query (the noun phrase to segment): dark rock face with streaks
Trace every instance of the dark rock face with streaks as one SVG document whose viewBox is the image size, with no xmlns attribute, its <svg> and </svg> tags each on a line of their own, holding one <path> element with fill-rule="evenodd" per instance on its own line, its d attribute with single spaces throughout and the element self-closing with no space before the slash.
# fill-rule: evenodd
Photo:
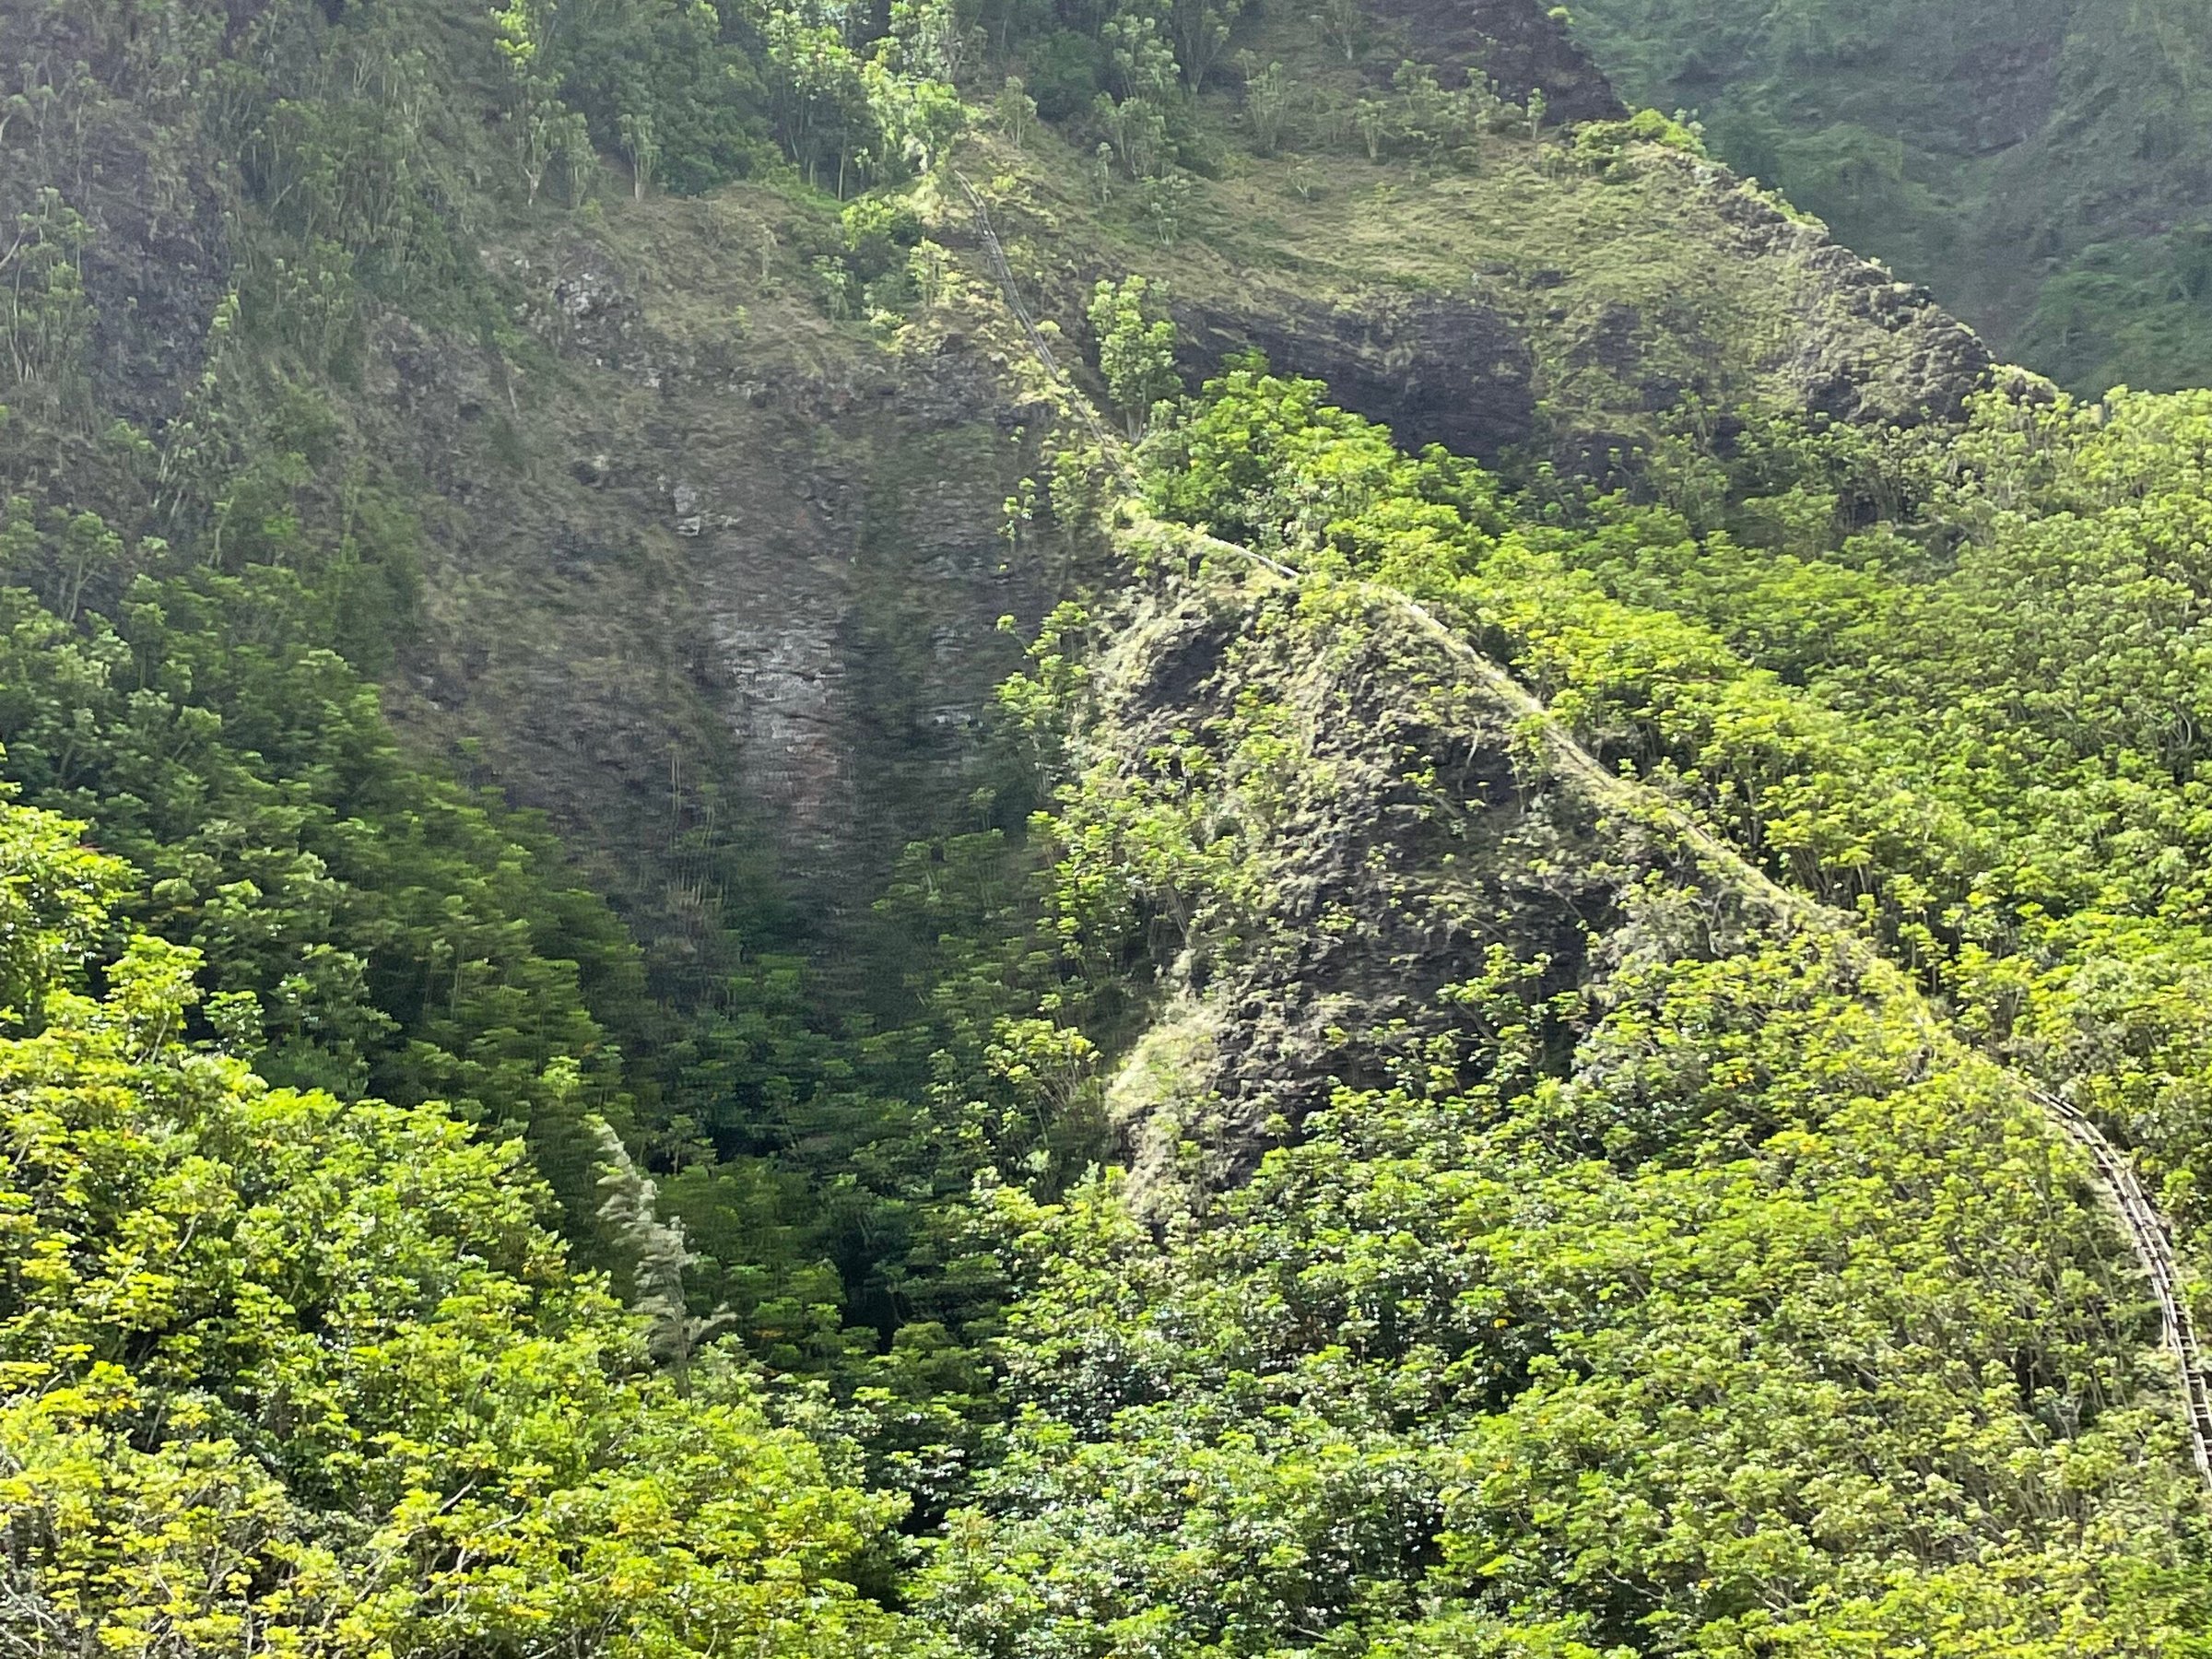
<svg viewBox="0 0 2212 1659">
<path fill-rule="evenodd" d="M 976 725 L 1018 653 L 995 618 L 1034 619 L 1065 573 L 1006 538 L 1004 503 L 1035 465 L 1041 412 L 1014 339 L 991 333 L 997 296 L 956 203 L 931 229 L 968 269 L 968 300 L 895 351 L 821 313 L 807 263 L 825 233 L 767 192 L 740 187 L 711 201 L 651 198 L 603 224 L 486 225 L 464 249 L 525 347 L 505 346 L 401 302 L 371 298 L 335 405 L 346 444 L 405 474 L 421 492 L 423 615 L 386 688 L 394 719 L 430 749 L 471 744 L 470 774 L 549 813 L 609 887 L 645 902 L 675 845 L 698 824 L 704 781 L 748 807 L 782 867 L 831 903 L 834 871 L 885 865 L 903 840 L 954 814 L 974 782 Z M 1178 283 L 1182 368 L 1193 382 L 1252 348 L 1418 445 L 1434 442 L 1487 458 L 1546 453 L 1604 466 L 1632 442 L 1607 411 L 1562 404 L 1561 382 L 1589 371 L 1626 413 L 1658 411 L 1703 384 L 1695 365 L 1742 357 L 1724 316 L 1705 335 L 1628 292 L 1562 300 L 1572 249 L 1502 276 L 1337 281 L 1293 262 L 1264 273 L 1229 258 L 1218 281 Z M 252 308 L 272 276 L 230 243 L 229 224 L 267 183 L 218 168 L 215 147 L 124 25 L 44 7 L 6 13 L 41 87 L 36 118 L 70 127 L 69 164 L 0 172 L 0 215 L 37 213 L 45 188 L 80 219 L 88 372 L 93 402 L 158 437 L 186 409 L 227 293 Z M 1689 232 L 1797 306 L 1796 321 L 1770 359 L 1738 364 L 1787 402 L 1853 419 L 1911 419 L 1950 413 L 1987 364 L 1979 344 L 1928 302 L 1711 168 L 1666 182 L 1667 210 L 1711 222 Z M 1606 79 L 1535 0 L 1392 0 L 1383 19 L 1449 83 L 1480 73 L 1515 101 L 1541 88 L 1552 125 L 1621 112 Z M 1129 252 L 1031 237 L 1024 280 L 1041 249 L 1074 278 L 1039 306 L 1074 326 L 1091 279 L 1129 266 Z M 282 21 L 288 51 L 312 60 L 322 28 L 309 10 Z M 219 26 L 237 32 L 273 19 L 237 6 Z"/>
<path fill-rule="evenodd" d="M 1273 364 L 1326 382 L 1335 400 L 1390 427 L 1402 441 L 1417 446 L 1435 442 L 1462 453 L 1492 456 L 1528 441 L 1536 429 L 1535 362 L 1529 340 L 1511 317 L 1491 307 L 1452 298 L 1378 293 L 1360 302 L 1327 306 L 1285 295 L 1277 305 L 1232 310 L 1215 301 L 1191 306 L 1179 313 L 1182 361 L 1193 378 L 1201 378 L 1234 352 L 1257 349 Z"/>
</svg>

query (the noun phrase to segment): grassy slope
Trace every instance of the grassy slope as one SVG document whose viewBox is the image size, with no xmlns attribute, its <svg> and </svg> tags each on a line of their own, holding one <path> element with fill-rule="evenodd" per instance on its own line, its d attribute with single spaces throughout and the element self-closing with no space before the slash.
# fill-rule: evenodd
<svg viewBox="0 0 2212 1659">
<path fill-rule="evenodd" d="M 1233 97 L 1219 93 L 1204 101 L 1204 130 L 1221 159 L 1214 177 L 1194 178 L 1179 234 L 1167 241 L 1125 178 L 1100 203 L 1078 156 L 1047 133 L 1018 153 L 999 143 L 963 162 L 980 178 L 995 171 L 994 209 L 1020 275 L 1071 335 L 1092 279 L 1130 270 L 1168 280 L 1182 318 L 1216 345 L 1257 344 L 1283 367 L 1329 379 L 1342 400 L 1400 425 L 1402 438 L 1487 451 L 1520 446 L 1576 460 L 1649 435 L 1656 414 L 1692 395 L 1724 406 L 1749 400 L 1802 411 L 1837 367 L 1858 384 L 1856 407 L 1881 418 L 1911 417 L 1947 371 L 1970 375 L 1980 348 L 1914 297 L 1877 282 L 1874 302 L 1837 276 L 1858 264 L 1716 168 L 1648 145 L 1599 175 L 1568 165 L 1559 143 L 1491 134 L 1448 163 L 1396 155 L 1378 162 L 1309 131 L 1271 159 L 1244 147 Z M 1260 60 L 1287 59 L 1300 81 L 1329 86 L 1332 71 L 1288 29 L 1265 29 L 1252 39 Z M 1508 411 L 1488 425 L 1454 426 L 1456 406 L 1531 399 L 1525 423 Z M 1418 386 L 1392 409 L 1347 382 L 1353 373 L 1385 380 L 1394 373 Z M 1959 359 L 1931 378 L 1924 354 L 1932 348 Z M 1427 336 L 1406 322 L 1410 312 L 1434 319 Z"/>
</svg>

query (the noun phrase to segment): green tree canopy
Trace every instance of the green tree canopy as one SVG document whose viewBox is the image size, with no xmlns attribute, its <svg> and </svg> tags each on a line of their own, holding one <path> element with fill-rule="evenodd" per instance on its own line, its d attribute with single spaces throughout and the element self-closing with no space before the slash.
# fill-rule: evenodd
<svg viewBox="0 0 2212 1659">
<path fill-rule="evenodd" d="M 856 1490 L 840 1453 L 772 1419 L 750 1374 L 725 1356 L 694 1369 L 688 1396 L 648 1363 L 645 1334 L 596 1278 L 576 1277 L 542 1218 L 550 1199 L 514 1142 L 484 1139 L 435 1106 L 398 1107 L 266 1087 L 238 1059 L 182 1042 L 197 953 L 140 935 L 98 965 L 104 994 L 61 988 L 124 871 L 73 846 L 74 825 L 9 805 L 0 809 L 12 935 L 38 937 L 45 1015 L 37 1030 L 18 1011 L 0 1042 L 0 1591 L 18 1651 L 359 1654 L 915 1654 L 927 1643 L 856 1592 L 904 1504 Z"/>
</svg>

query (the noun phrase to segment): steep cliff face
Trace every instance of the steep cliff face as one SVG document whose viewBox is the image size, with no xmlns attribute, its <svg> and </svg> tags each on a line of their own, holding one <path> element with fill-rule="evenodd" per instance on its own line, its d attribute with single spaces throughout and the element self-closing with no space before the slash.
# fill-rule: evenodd
<svg viewBox="0 0 2212 1659">
<path fill-rule="evenodd" d="M 394 441 L 408 444 L 445 505 L 429 576 L 431 631 L 402 676 L 401 717 L 447 743 L 473 735 L 490 776 L 600 851 L 613 871 L 663 861 L 716 796 L 724 831 L 769 836 L 797 887 L 818 903 L 861 870 L 880 871 L 903 841 L 958 814 L 972 727 L 1019 651 L 995 619 L 1034 620 L 1046 591 L 1042 573 L 1008 564 L 1002 507 L 1034 456 L 1019 389 L 990 353 L 948 325 L 892 350 L 823 317 L 788 246 L 806 232 L 775 195 L 735 191 L 711 203 L 662 199 L 601 241 L 564 232 L 487 250 L 533 347 L 515 406 L 493 362 L 469 377 L 431 340 L 395 326 L 387 367 L 369 382 Z"/>
<path fill-rule="evenodd" d="M 97 12 L 24 6 L 4 12 L 13 103 L 0 132 L 11 130 L 7 166 L 0 169 L 0 220 L 11 229 L 8 265 L 19 295 L 31 245 L 72 246 L 88 308 L 84 359 L 98 403 L 135 420 L 156 424 L 175 416 L 201 361 L 207 327 L 230 275 L 231 253 L 211 153 L 181 121 L 191 93 L 135 46 L 131 31 L 102 28 Z M 68 223 L 71 214 L 83 219 L 81 233 Z"/>
<path fill-rule="evenodd" d="M 1278 367 L 1326 382 L 1344 405 L 1390 425 L 1402 441 L 1488 457 L 1535 451 L 1575 470 L 1604 470 L 1649 438 L 1654 419 L 1690 397 L 1723 406 L 1742 401 L 1887 425 L 1951 418 L 1992 366 L 1988 349 L 1919 286 L 1899 282 L 1711 164 L 1655 152 L 1636 159 L 1559 218 L 1526 211 L 1507 191 L 1430 189 L 1444 205 L 1391 218 L 1394 187 L 1347 178 L 1344 207 L 1315 210 L 1312 246 L 1336 251 L 1326 262 L 1302 251 L 1295 271 L 1277 277 L 1258 257 L 1177 273 L 1187 366 L 1198 377 L 1237 350 L 1258 349 Z M 1328 300 L 1310 298 L 1321 266 Z"/>
<path fill-rule="evenodd" d="M 1602 471 L 1648 441 L 1667 412 L 1689 398 L 1725 407 L 1742 402 L 1886 424 L 1949 418 L 1989 371 L 1989 350 L 1919 287 L 1897 281 L 1716 165 L 1650 144 L 1592 169 L 1562 169 L 1530 145 L 1504 135 L 1485 141 L 1478 164 L 1439 173 L 1342 157 L 1305 156 L 1288 169 L 1244 164 L 1190 185 L 1184 234 L 1167 246 L 1121 207 L 1069 187 L 1080 163 L 1043 137 L 1019 152 L 978 145 L 976 171 L 999 173 L 993 209 L 1024 292 L 1072 338 L 1084 336 L 1083 303 L 1097 277 L 1132 269 L 1166 281 L 1188 379 L 1212 374 L 1230 354 L 1256 348 L 1279 369 L 1325 381 L 1341 404 L 1391 425 L 1402 440 L 1491 458 L 1512 454 Z"/>
<path fill-rule="evenodd" d="M 424 622 L 390 685 L 393 713 L 434 749 L 469 743 L 468 773 L 551 814 L 608 887 L 657 911 L 677 843 L 702 833 L 767 842 L 812 902 L 835 902 L 909 837 L 961 818 L 973 780 L 972 724 L 1014 657 L 994 619 L 1037 616 L 1064 574 L 1008 548 L 1000 507 L 1032 466 L 1040 408 L 990 329 L 994 300 L 963 204 L 947 191 L 926 214 L 953 263 L 935 303 L 886 331 L 825 316 L 812 265 L 837 241 L 830 209 L 736 185 L 712 198 L 609 202 L 600 225 L 467 206 L 452 253 L 475 308 L 371 301 L 340 399 L 353 446 L 415 481 L 424 537 Z M 1019 150 L 974 136 L 959 165 L 1011 182 L 994 194 L 1024 284 L 1073 338 L 1091 279 L 1135 268 L 1169 280 L 1193 379 L 1253 347 L 1418 441 L 1600 466 L 1634 447 L 1680 398 L 1753 399 L 1878 420 L 1951 411 L 1987 360 L 1963 329 L 1707 165 L 1649 147 L 1594 175 L 1559 169 L 1523 136 L 1485 136 L 1478 166 L 1436 171 L 1324 153 L 1240 160 L 1192 183 L 1181 229 L 1162 239 L 1122 187 L 1102 203 L 1082 194 L 1083 162 L 1048 131 Z M 159 434 L 185 405 L 224 292 L 283 280 L 229 248 L 218 112 L 198 125 L 125 32 L 37 41 L 46 62 L 88 64 L 63 97 L 87 135 L 65 171 L 10 171 L 13 211 L 52 181 L 84 212 L 93 403 Z M 1543 88 L 1553 123 L 1616 112 L 1604 81 L 1538 6 L 1500 0 L 1475 7 L 1386 9 L 1380 22 L 1451 78 L 1477 71 L 1511 97 Z M 418 141 L 465 157 L 477 138 L 431 124 Z M 1239 122 L 1231 94 L 1210 93 L 1201 112 L 1226 133 Z"/>
</svg>

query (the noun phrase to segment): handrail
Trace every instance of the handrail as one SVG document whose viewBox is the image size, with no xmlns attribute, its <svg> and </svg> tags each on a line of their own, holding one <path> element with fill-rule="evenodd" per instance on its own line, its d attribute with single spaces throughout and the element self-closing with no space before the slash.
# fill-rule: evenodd
<svg viewBox="0 0 2212 1659">
<path fill-rule="evenodd" d="M 2029 1085 L 2029 1093 L 2093 1159 L 2131 1240 L 2161 1311 L 2164 1343 L 2181 1372 L 2187 1418 L 2199 1474 L 2212 1486 L 2212 1392 L 2194 1324 L 2181 1283 L 2169 1225 L 2149 1198 L 2132 1162 L 2082 1111 L 2060 1098 Z"/>
</svg>

